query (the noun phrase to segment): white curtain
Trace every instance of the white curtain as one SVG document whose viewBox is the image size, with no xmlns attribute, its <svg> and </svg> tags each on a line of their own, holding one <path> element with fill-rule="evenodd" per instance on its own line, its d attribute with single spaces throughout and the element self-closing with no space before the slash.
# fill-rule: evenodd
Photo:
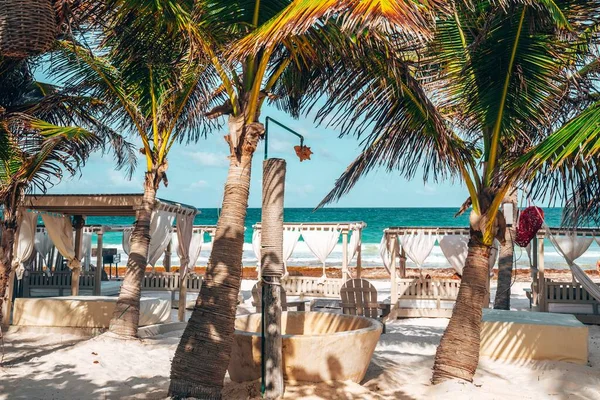
<svg viewBox="0 0 600 400">
<path fill-rule="evenodd" d="M 128 256 L 130 252 L 130 247 L 131 233 L 132 235 L 133 228 L 127 228 L 123 230 L 122 244 L 123 250 Z"/>
<path fill-rule="evenodd" d="M 388 273 L 391 273 L 390 268 L 392 260 L 392 254 L 389 250 L 387 241 L 386 240 L 386 235 L 384 234 L 381 240 L 379 248 L 379 253 L 381 257 L 383 264 L 384 267 Z"/>
<path fill-rule="evenodd" d="M 175 219 L 175 214 L 163 211 L 154 211 L 152 217 L 150 228 L 150 233 L 151 237 L 148 256 L 148 263 L 153 267 L 163 254 L 171 239 L 173 228 L 173 223 Z"/>
<path fill-rule="evenodd" d="M 284 272 L 284 276 L 287 276 L 287 262 L 291 256 L 300 237 L 300 230 L 295 227 L 291 227 L 287 228 L 284 228 L 283 235 L 283 254 Z M 252 245 L 253 251 L 257 259 L 257 270 L 260 271 L 261 253 L 261 230 L 255 229 L 253 233 L 252 241 Z"/>
<path fill-rule="evenodd" d="M 189 253 L 190 245 L 193 233 L 193 225 L 194 215 L 176 215 L 176 222 L 177 230 L 176 235 L 173 235 L 173 239 L 178 239 L 172 241 L 180 260 L 180 278 L 187 274 L 189 266 Z"/>
<path fill-rule="evenodd" d="M 360 230 L 358 229 L 353 229 L 351 235 L 349 244 L 350 250 L 350 256 L 348 262 L 351 262 L 356 256 L 358 252 L 358 250 L 361 244 L 360 241 Z"/>
<path fill-rule="evenodd" d="M 186 215 L 188 216 L 177 215 L 177 234 L 173 236 L 173 245 L 175 246 L 178 256 L 180 259 L 180 275 L 183 276 L 189 272 L 189 270 L 194 268 L 202 247 L 203 241 L 204 231 L 200 231 L 199 233 L 193 233 L 193 227 L 194 215 Z"/>
<path fill-rule="evenodd" d="M 255 255 L 257 259 L 257 270 L 258 271 L 260 276 L 261 256 L 261 231 L 258 229 L 254 229 L 252 239 L 252 248 Z"/>
<path fill-rule="evenodd" d="M 568 263 L 572 263 L 587 251 L 594 239 L 593 237 L 586 237 L 578 236 L 574 233 L 570 233 L 563 236 L 556 236 L 552 235 L 551 241 L 556 250 L 563 256 Z"/>
<path fill-rule="evenodd" d="M 340 230 L 336 228 L 337 229 L 323 230 L 308 230 L 302 231 L 302 236 L 305 242 L 311 251 L 321 262 L 323 266 L 323 273 L 322 278 L 326 278 L 325 270 L 327 257 L 331 254 L 339 240 Z"/>
<path fill-rule="evenodd" d="M 575 233 L 565 236 L 558 237 L 551 234 L 549 227 L 544 222 L 544 228 L 548 237 L 559 254 L 561 254 L 566 261 L 570 268 L 574 279 L 578 282 L 598 301 L 600 301 L 600 288 L 574 261 L 583 254 L 590 245 L 593 238 L 585 237 L 577 237 Z"/>
<path fill-rule="evenodd" d="M 73 229 L 70 218 L 67 216 L 56 216 L 48 214 L 42 214 L 42 219 L 51 240 L 60 253 L 67 261 L 67 266 L 71 269 L 81 268 L 81 264 L 80 260 L 76 259 L 75 255 L 73 235 Z"/>
<path fill-rule="evenodd" d="M 400 243 L 406 254 L 417 266 L 418 268 L 422 268 L 423 263 L 430 254 L 435 244 L 438 235 L 431 233 L 433 232 L 419 229 L 409 234 L 400 235 L 399 237 Z"/>
<path fill-rule="evenodd" d="M 53 245 L 51 241 L 47 232 L 43 231 L 44 232 L 35 232 L 35 241 L 34 246 L 36 251 L 41 255 L 45 267 L 46 265 L 46 258 L 51 249 Z"/>
<path fill-rule="evenodd" d="M 284 272 L 284 276 L 288 275 L 287 268 L 287 262 L 293 253 L 295 247 L 300 237 L 300 231 L 295 227 L 293 227 L 288 229 L 284 229 L 283 234 L 283 252 Z"/>
<path fill-rule="evenodd" d="M 173 223 L 175 219 L 175 214 L 163 211 L 153 211 L 151 219 L 150 230 L 150 237 L 151 237 L 148 254 L 148 264 L 154 266 L 164 252 L 171 239 L 173 230 Z M 131 247 L 130 242 L 133 228 L 128 228 L 123 231 L 122 243 L 124 252 L 129 255 Z"/>
<path fill-rule="evenodd" d="M 190 242 L 188 270 L 193 270 L 195 266 L 201 252 L 204 241 L 204 234 L 205 232 L 201 230 L 201 231 L 193 233 L 191 242 Z"/>
<path fill-rule="evenodd" d="M 16 240 L 13 261 L 13 267 L 16 272 L 17 279 L 21 280 L 25 271 L 24 262 L 28 260 L 33 253 L 35 242 L 35 237 L 38 215 L 37 213 L 28 212 L 24 209 L 20 209 L 20 222 L 18 226 L 18 232 Z"/>
<path fill-rule="evenodd" d="M 463 270 L 467 256 L 468 250 L 468 236 L 462 235 L 446 235 L 439 240 L 439 245 L 442 252 L 450 264 L 456 271 L 458 274 L 462 275 Z"/>
</svg>

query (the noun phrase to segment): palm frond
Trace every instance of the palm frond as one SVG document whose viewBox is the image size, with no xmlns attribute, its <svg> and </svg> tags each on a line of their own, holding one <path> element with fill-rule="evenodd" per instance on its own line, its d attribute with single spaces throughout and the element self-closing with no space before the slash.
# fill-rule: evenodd
<svg viewBox="0 0 600 400">
<path fill-rule="evenodd" d="M 451 8 L 450 3 L 436 0 L 424 2 L 416 2 L 405 0 L 337 0 L 311 1 L 295 0 L 275 17 L 258 28 L 254 33 L 243 38 L 235 44 L 233 52 L 236 59 L 244 58 L 257 53 L 263 48 L 272 47 L 292 37 L 306 33 L 309 29 L 320 25 L 330 18 L 335 17 L 341 20 L 343 29 L 347 32 L 359 32 L 369 28 L 375 28 L 382 32 L 402 32 L 409 35 L 421 38 L 430 38 L 432 34 L 432 28 L 434 24 L 434 14 L 441 12 L 448 12 Z"/>
</svg>

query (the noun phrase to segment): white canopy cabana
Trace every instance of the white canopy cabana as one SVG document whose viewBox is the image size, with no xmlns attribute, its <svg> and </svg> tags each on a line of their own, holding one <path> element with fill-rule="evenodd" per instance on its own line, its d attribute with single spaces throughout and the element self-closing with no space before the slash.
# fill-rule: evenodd
<svg viewBox="0 0 600 400">
<path fill-rule="evenodd" d="M 341 235 L 342 241 L 342 276 L 346 278 L 350 277 L 348 268 L 349 262 L 356 258 L 357 276 L 360 277 L 362 264 L 361 254 L 362 236 L 362 230 L 366 227 L 366 223 L 362 222 L 345 222 L 295 223 L 284 223 L 284 263 L 287 271 L 287 261 L 293 253 L 294 248 L 297 242 L 302 238 L 310 250 L 322 264 L 323 270 L 322 280 L 326 278 L 325 274 L 326 260 L 332 252 L 337 244 Z M 253 225 L 254 230 L 252 239 L 253 241 L 252 246 L 257 259 L 260 260 L 260 253 L 261 223 Z"/>
<path fill-rule="evenodd" d="M 81 268 L 81 260 L 84 254 L 82 250 L 83 234 L 83 224 L 79 224 L 75 230 L 75 237 L 70 233 L 74 229 L 71 224 L 71 217 L 102 216 L 135 216 L 137 210 L 141 207 L 143 194 L 57 194 L 55 195 L 32 195 L 26 196 L 23 207 L 28 212 L 21 212 L 22 216 L 27 215 L 31 212 L 41 214 L 46 226 L 47 235 L 62 255 L 66 258 L 73 275 L 72 284 L 72 294 L 76 295 L 78 291 L 79 275 Z M 165 214 L 188 216 L 194 217 L 199 212 L 195 207 L 162 199 L 156 199 L 155 211 Z M 102 250 L 102 243 L 104 227 L 99 227 L 95 232 L 97 236 L 97 259 L 95 275 L 96 282 L 101 282 Z M 27 242 L 31 243 L 33 248 L 36 242 L 36 233 L 34 229 L 22 243 L 19 237 L 19 246 L 23 243 L 24 248 L 28 246 Z M 45 237 L 38 235 L 38 248 L 46 247 L 41 242 Z M 100 295 L 100 285 L 96 284 L 94 291 L 94 295 Z M 190 236 L 193 224 L 189 224 Z M 8 298 L 12 298 L 11 292 Z"/>
<path fill-rule="evenodd" d="M 548 238 L 559 254 L 564 258 L 572 273 L 573 281 L 579 283 L 596 301 L 600 301 L 600 289 L 597 283 L 595 283 L 575 261 L 590 247 L 591 243 L 595 240 L 600 244 L 600 232 L 598 229 L 582 228 L 575 230 L 571 230 L 556 228 L 551 228 L 544 224 L 544 228 L 540 230 L 532 241 L 531 246 L 531 270 L 533 282 L 532 289 L 532 300 L 534 305 L 538 305 L 541 310 L 548 311 L 548 300 L 546 297 L 546 285 L 548 284 L 545 277 L 544 248 L 544 238 Z"/>
<path fill-rule="evenodd" d="M 380 253 L 385 267 L 390 272 L 390 265 L 393 257 L 399 257 L 399 272 L 401 277 L 405 277 L 406 271 L 406 262 L 407 258 L 414 262 L 418 268 L 422 267 L 437 241 L 443 254 L 457 273 L 461 275 L 466 259 L 468 247 L 469 229 L 457 227 L 392 227 L 385 230 L 380 247 Z M 498 259 L 498 247 L 499 243 L 495 241 L 490 258 L 490 271 Z M 397 252 L 393 255 L 391 251 L 391 244 L 394 240 L 398 243 Z"/>
</svg>

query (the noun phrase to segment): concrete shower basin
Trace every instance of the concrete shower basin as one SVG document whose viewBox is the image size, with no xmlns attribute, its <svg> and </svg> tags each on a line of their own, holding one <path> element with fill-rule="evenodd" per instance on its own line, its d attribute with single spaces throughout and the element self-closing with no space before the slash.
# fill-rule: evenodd
<svg viewBox="0 0 600 400">
<path fill-rule="evenodd" d="M 317 312 L 282 312 L 283 351 L 284 379 L 292 383 L 297 381 L 314 382 L 351 380 L 358 383 L 363 379 L 382 331 L 383 325 L 375 320 L 357 316 Z M 229 371 L 231 379 L 236 382 L 252 381 L 261 378 L 261 314 L 251 314 L 236 317 L 234 338 Z"/>
</svg>

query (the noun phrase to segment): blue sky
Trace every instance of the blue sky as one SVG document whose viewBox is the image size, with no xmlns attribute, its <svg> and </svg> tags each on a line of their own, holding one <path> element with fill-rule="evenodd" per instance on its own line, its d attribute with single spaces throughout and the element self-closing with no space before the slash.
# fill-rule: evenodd
<svg viewBox="0 0 600 400">
<path fill-rule="evenodd" d="M 310 118 L 296 120 L 268 105 L 262 112 L 262 118 L 269 116 L 290 127 L 305 136 L 305 143 L 313 150 L 312 160 L 300 163 L 292 147 L 298 143 L 294 136 L 275 126 L 269 130 L 269 156 L 287 159 L 286 207 L 315 207 L 333 186 L 335 180 L 359 153 L 358 141 L 351 137 L 339 139 L 335 131 L 316 126 Z M 223 137 L 226 133 L 224 128 L 193 144 L 174 146 L 169 156 L 169 188 L 160 187 L 158 197 L 190 204 L 202 208 L 220 207 L 228 164 L 226 144 Z M 458 184 L 430 182 L 424 185 L 421 175 L 412 181 L 404 180 L 396 174 L 377 171 L 367 176 L 334 207 L 459 207 L 467 196 L 466 190 Z M 142 191 L 143 168 L 138 168 L 132 180 L 127 180 L 123 172 L 114 170 L 113 157 L 94 154 L 84 168 L 81 176 L 66 179 L 51 189 L 49 193 L 135 193 Z M 262 163 L 264 151 L 262 143 L 254 158 L 251 191 L 249 203 L 250 207 L 260 207 Z M 139 165 L 143 166 L 141 157 Z"/>
</svg>

